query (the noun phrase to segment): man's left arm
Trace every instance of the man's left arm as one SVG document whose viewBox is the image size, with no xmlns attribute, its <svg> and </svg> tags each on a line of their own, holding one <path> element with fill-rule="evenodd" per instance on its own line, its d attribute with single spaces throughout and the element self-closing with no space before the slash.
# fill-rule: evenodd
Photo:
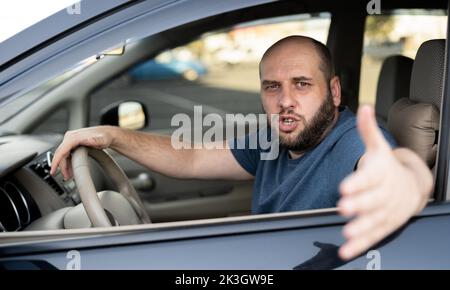
<svg viewBox="0 0 450 290">
<path fill-rule="evenodd" d="M 343 233 L 347 241 L 339 250 L 340 257 L 346 260 L 350 259 L 360 254 L 402 226 L 414 215 L 420 212 L 426 204 L 432 191 L 433 179 L 431 172 L 425 163 L 412 151 L 406 148 L 392 149 L 384 137 L 376 122 L 372 106 L 364 106 L 359 109 L 357 118 L 358 128 L 366 149 L 364 154 L 358 163 L 357 170 L 344 179 L 340 185 L 341 198 L 338 204 L 339 212 L 343 215 L 349 217 L 355 216 L 344 228 Z"/>
</svg>

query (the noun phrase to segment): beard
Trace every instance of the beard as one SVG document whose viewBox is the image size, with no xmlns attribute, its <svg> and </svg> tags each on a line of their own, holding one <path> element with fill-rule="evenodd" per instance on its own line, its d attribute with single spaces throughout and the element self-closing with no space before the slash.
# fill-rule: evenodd
<svg viewBox="0 0 450 290">
<path fill-rule="evenodd" d="M 308 123 L 303 116 L 296 115 L 292 110 L 281 111 L 280 114 L 294 114 L 303 122 L 304 126 L 303 130 L 296 134 L 298 136 L 286 136 L 279 133 L 279 139 L 280 145 L 289 150 L 299 152 L 304 152 L 314 147 L 319 144 L 324 136 L 325 131 L 330 127 L 333 122 L 335 114 L 336 106 L 334 105 L 330 91 L 329 90 L 326 98 L 312 118 Z"/>
</svg>

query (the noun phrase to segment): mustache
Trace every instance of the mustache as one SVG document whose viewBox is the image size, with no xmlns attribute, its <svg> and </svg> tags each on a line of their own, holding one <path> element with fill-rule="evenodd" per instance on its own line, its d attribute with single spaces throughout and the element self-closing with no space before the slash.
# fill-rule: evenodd
<svg viewBox="0 0 450 290">
<path fill-rule="evenodd" d="M 295 116 L 300 119 L 304 120 L 305 118 L 304 116 L 296 113 L 292 110 L 283 110 L 278 113 L 280 115 L 291 115 Z"/>
<path fill-rule="evenodd" d="M 283 110 L 277 113 L 279 116 L 284 115 L 290 115 L 294 116 L 300 120 L 303 124 L 307 124 L 306 119 L 303 115 L 295 113 L 293 110 L 289 109 L 290 110 Z M 268 115 L 268 119 L 270 125 L 271 123 L 271 117 L 270 119 Z"/>
</svg>

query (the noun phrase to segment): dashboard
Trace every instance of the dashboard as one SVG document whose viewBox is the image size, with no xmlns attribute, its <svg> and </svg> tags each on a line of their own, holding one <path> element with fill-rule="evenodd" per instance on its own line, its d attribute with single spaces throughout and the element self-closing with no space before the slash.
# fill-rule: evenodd
<svg viewBox="0 0 450 290">
<path fill-rule="evenodd" d="M 75 206 L 81 202 L 76 185 L 73 179 L 65 181 L 59 171 L 54 177 L 49 174 L 52 157 L 57 144 L 63 139 L 61 135 L 43 135 L 37 136 L 23 135 L 21 136 L 12 136 L 0 137 L 0 232 L 10 232 L 26 230 L 28 226 L 38 219 L 59 209 Z M 101 175 L 93 174 L 97 188 L 102 187 Z"/>
<path fill-rule="evenodd" d="M 59 171 L 55 176 L 50 176 L 51 161 L 53 157 L 53 150 L 50 150 L 38 157 L 34 160 L 28 164 L 26 166 L 39 176 L 44 181 L 57 193 L 67 206 L 73 206 L 77 204 L 81 201 L 78 192 L 76 191 L 76 187 L 75 183 L 72 179 L 66 182 L 63 180 L 62 176 Z"/>
</svg>

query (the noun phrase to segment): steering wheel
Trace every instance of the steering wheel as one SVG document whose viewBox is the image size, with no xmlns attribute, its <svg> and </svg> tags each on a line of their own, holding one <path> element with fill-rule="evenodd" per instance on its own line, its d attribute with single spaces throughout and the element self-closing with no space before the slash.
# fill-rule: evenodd
<svg viewBox="0 0 450 290">
<path fill-rule="evenodd" d="M 110 219 L 104 209 L 97 194 L 89 168 L 89 161 L 88 156 L 93 157 L 103 169 L 107 175 L 109 175 L 117 187 L 120 193 L 131 205 L 142 223 L 152 223 L 138 194 L 123 171 L 114 160 L 111 155 L 104 150 L 101 150 L 80 146 L 72 153 L 72 164 L 73 174 L 80 196 L 82 203 L 91 222 L 94 227 L 108 227 L 112 226 Z"/>
</svg>

